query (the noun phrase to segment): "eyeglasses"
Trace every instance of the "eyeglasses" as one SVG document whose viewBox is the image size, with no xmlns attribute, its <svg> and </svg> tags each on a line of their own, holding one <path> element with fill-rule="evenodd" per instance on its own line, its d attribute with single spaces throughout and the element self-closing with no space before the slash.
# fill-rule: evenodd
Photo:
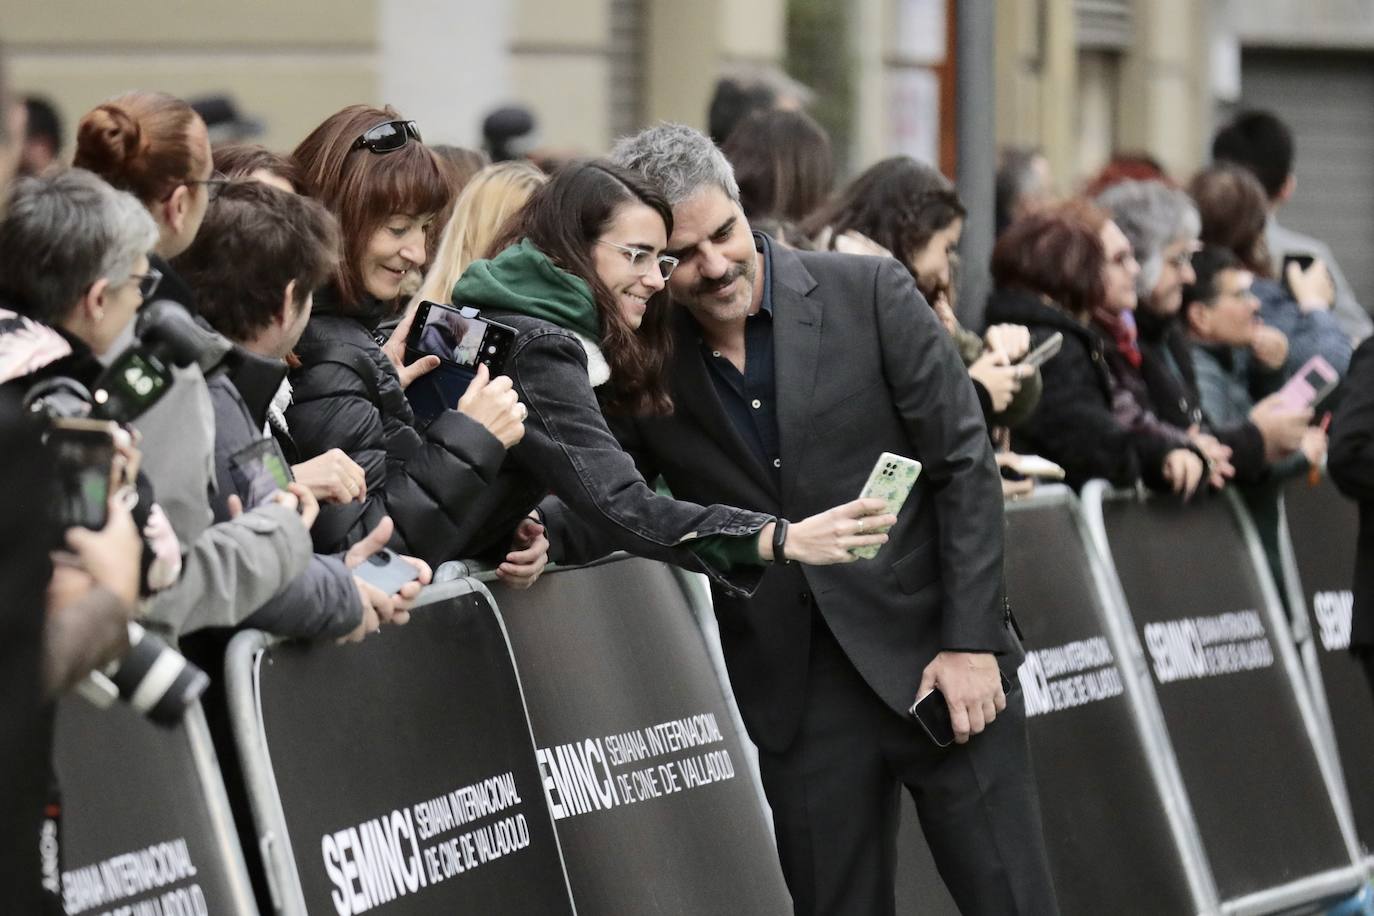
<svg viewBox="0 0 1374 916">
<path fill-rule="evenodd" d="M 1165 259 L 1166 263 L 1179 270 L 1182 270 L 1190 264 L 1192 256 L 1202 249 L 1200 244 L 1194 243 L 1178 253 Z"/>
<path fill-rule="evenodd" d="M 661 278 L 667 281 L 679 263 L 679 259 L 668 255 L 660 255 L 655 258 L 649 250 L 623 245 L 599 238 L 597 242 L 619 250 L 625 255 L 632 268 L 642 276 L 648 273 L 656 262 Z"/>
<path fill-rule="evenodd" d="M 149 299 L 157 289 L 163 277 L 163 272 L 151 266 L 145 274 L 130 274 L 129 279 L 138 281 L 138 288 L 141 296 L 145 301 Z"/>
<path fill-rule="evenodd" d="M 423 142 L 415 121 L 396 120 L 377 125 L 364 133 L 353 142 L 351 150 L 355 150 L 365 148 L 376 154 L 385 154 L 403 148 L 411 138 L 418 142 Z"/>
<path fill-rule="evenodd" d="M 188 180 L 183 183 L 189 185 L 205 185 L 207 189 L 208 200 L 212 202 L 216 200 L 222 191 L 230 182 L 230 178 L 217 170 L 215 170 L 210 178 L 201 180 Z"/>
</svg>

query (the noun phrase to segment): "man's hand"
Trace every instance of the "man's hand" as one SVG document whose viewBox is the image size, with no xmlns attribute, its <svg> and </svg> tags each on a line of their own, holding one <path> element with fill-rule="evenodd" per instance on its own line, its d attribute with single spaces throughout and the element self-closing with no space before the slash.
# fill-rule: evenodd
<svg viewBox="0 0 1374 916">
<path fill-rule="evenodd" d="M 916 699 L 921 700 L 933 689 L 938 688 L 944 696 L 948 706 L 956 742 L 962 744 L 986 728 L 1007 705 L 995 656 L 990 653 L 947 651 L 940 652 L 924 670 Z"/>
<path fill-rule="evenodd" d="M 107 524 L 98 532 L 78 527 L 67 529 L 65 542 L 77 558 L 81 567 L 95 583 L 105 587 L 127 606 L 134 608 L 138 602 L 143 544 L 130 510 L 117 493 L 111 493 L 107 503 Z"/>
<path fill-rule="evenodd" d="M 1282 332 L 1265 324 L 1255 328 L 1250 349 L 1261 365 L 1270 370 L 1276 370 L 1282 367 L 1287 358 L 1289 346 L 1287 336 Z"/>
<path fill-rule="evenodd" d="M 517 528 L 512 544 L 512 549 L 497 569 L 497 577 L 510 588 L 521 590 L 531 587 L 541 574 L 547 564 L 549 544 L 543 525 L 534 517 L 526 517 Z"/>
<path fill-rule="evenodd" d="M 319 502 L 345 504 L 356 500 L 360 502 L 366 497 L 366 482 L 364 470 L 339 448 L 332 448 L 326 452 L 291 468 L 296 481 L 308 488 Z"/>
<path fill-rule="evenodd" d="M 789 560 L 810 565 L 828 565 L 852 562 L 858 558 L 850 552 L 852 548 L 884 544 L 889 539 L 884 532 L 896 523 L 896 516 L 885 513 L 886 503 L 883 499 L 855 499 L 790 525 L 784 547 L 785 558 L 773 557 L 772 540 L 775 526 L 770 522 L 760 531 L 757 542 L 760 557 L 766 561 Z"/>
<path fill-rule="evenodd" d="M 400 558 L 417 569 L 419 578 L 406 584 L 394 595 L 388 596 L 355 576 L 355 580 L 364 609 L 364 620 L 360 627 L 369 623 L 369 612 L 373 615 L 371 625 L 362 630 L 363 635 L 379 628 L 382 623 L 401 625 L 409 622 L 411 606 L 423 587 L 432 581 L 432 572 L 428 564 L 418 558 L 397 554 Z M 363 538 L 350 547 L 344 556 L 344 564 L 351 569 L 355 569 L 377 552 L 386 546 L 394 532 L 394 523 L 387 515 Z M 358 641 L 352 638 L 359 632 L 355 631 L 340 641 Z"/>
</svg>

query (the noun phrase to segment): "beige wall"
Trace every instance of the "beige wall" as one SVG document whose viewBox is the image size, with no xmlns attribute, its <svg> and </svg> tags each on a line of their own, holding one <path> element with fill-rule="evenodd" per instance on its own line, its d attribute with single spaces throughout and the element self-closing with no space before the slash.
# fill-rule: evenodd
<svg viewBox="0 0 1374 916">
<path fill-rule="evenodd" d="M 11 82 L 16 92 L 41 92 L 54 100 L 63 113 L 69 137 L 80 115 L 108 96 L 133 88 L 159 89 L 184 97 L 228 91 L 244 112 L 267 122 L 263 143 L 287 150 L 327 114 L 353 101 L 377 101 L 377 0 L 312 0 L 283 4 L 260 0 L 241 0 L 232 4 L 171 4 L 154 0 L 122 0 L 118 3 L 39 2 L 0 0 L 0 15 Z"/>
<path fill-rule="evenodd" d="M 1201 165 L 1209 131 L 1212 102 L 1209 72 L 1209 45 L 1210 25 L 1206 0 L 1136 0 L 1134 7 L 1136 27 L 1135 41 L 1124 57 L 1122 75 L 1121 144 L 1126 149 L 1145 149 L 1158 158 L 1174 176 L 1184 180 Z"/>
</svg>

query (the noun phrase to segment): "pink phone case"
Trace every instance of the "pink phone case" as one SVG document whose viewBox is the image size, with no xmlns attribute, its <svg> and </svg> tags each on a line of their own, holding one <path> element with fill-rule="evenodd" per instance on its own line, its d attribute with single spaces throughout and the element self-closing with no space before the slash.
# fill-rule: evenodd
<svg viewBox="0 0 1374 916">
<path fill-rule="evenodd" d="M 1280 388 L 1279 394 L 1284 403 L 1296 410 L 1300 410 L 1315 406 L 1319 401 L 1335 389 L 1339 382 L 1339 375 L 1330 364 L 1322 356 L 1318 355 L 1313 357 Z"/>
</svg>

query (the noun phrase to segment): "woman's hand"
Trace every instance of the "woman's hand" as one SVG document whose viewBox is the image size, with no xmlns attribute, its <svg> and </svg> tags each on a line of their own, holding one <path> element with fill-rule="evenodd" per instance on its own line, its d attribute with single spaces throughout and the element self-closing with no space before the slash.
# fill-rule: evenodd
<svg viewBox="0 0 1374 916">
<path fill-rule="evenodd" d="M 296 481 L 304 486 L 321 502 L 342 504 L 354 501 L 363 501 L 366 496 L 366 482 L 364 470 L 339 448 L 332 448 L 326 452 L 291 468 Z"/>
<path fill-rule="evenodd" d="M 1171 485 L 1174 493 L 1181 495 L 1185 501 L 1191 498 L 1202 480 L 1204 469 L 1203 460 L 1193 450 L 1186 448 L 1178 448 L 1169 452 L 1165 458 L 1162 471 L 1164 479 Z"/>
<path fill-rule="evenodd" d="M 1019 365 L 1009 365 L 1006 357 L 997 350 L 989 350 L 977 359 L 968 369 L 969 375 L 987 390 L 994 412 L 999 413 L 1007 408 L 1020 388 L 1022 379 L 1027 374 L 1026 367 Z"/>
<path fill-rule="evenodd" d="M 486 364 L 479 364 L 476 375 L 458 402 L 456 409 L 481 424 L 509 450 L 524 437 L 524 420 L 527 415 L 527 408 L 520 403 L 509 376 L 500 376 L 491 380 Z"/>
<path fill-rule="evenodd" d="M 440 364 L 439 357 L 431 355 L 424 356 L 407 366 L 404 362 L 406 340 L 417 309 L 413 307 L 408 308 L 404 316 L 381 349 L 396 369 L 402 389 L 408 388 L 413 381 L 437 368 Z"/>
<path fill-rule="evenodd" d="M 854 500 L 789 525 L 784 551 L 784 559 L 811 565 L 827 565 L 849 563 L 858 558 L 850 552 L 854 548 L 884 544 L 888 539 L 885 531 L 896 523 L 896 516 L 885 512 L 886 503 L 883 499 L 855 499 Z M 765 560 L 773 560 L 772 541 L 775 526 L 770 523 L 763 528 L 758 538 L 759 554 Z"/>
<path fill-rule="evenodd" d="M 1330 273 L 1324 262 L 1315 258 L 1304 272 L 1294 260 L 1287 264 L 1285 275 L 1289 288 L 1301 308 L 1305 312 L 1328 310 L 1334 305 L 1335 289 Z"/>
<path fill-rule="evenodd" d="M 543 524 L 533 517 L 526 517 L 517 527 L 509 553 L 498 567 L 496 573 L 497 577 L 509 587 L 519 590 L 530 588 L 542 573 L 548 561 L 549 542 Z"/>
<path fill-rule="evenodd" d="M 1008 363 L 1013 363 L 1029 352 L 1031 339 L 1029 330 L 1026 326 L 1011 324 L 998 324 L 988 328 L 984 336 L 985 344 L 990 351 L 1002 353 Z"/>
<path fill-rule="evenodd" d="M 1202 453 L 1208 474 L 1208 482 L 1214 489 L 1221 489 L 1236 473 L 1231 461 L 1232 449 L 1222 443 L 1213 436 L 1203 432 L 1195 425 L 1189 429 L 1189 437 L 1194 446 Z"/>
</svg>

